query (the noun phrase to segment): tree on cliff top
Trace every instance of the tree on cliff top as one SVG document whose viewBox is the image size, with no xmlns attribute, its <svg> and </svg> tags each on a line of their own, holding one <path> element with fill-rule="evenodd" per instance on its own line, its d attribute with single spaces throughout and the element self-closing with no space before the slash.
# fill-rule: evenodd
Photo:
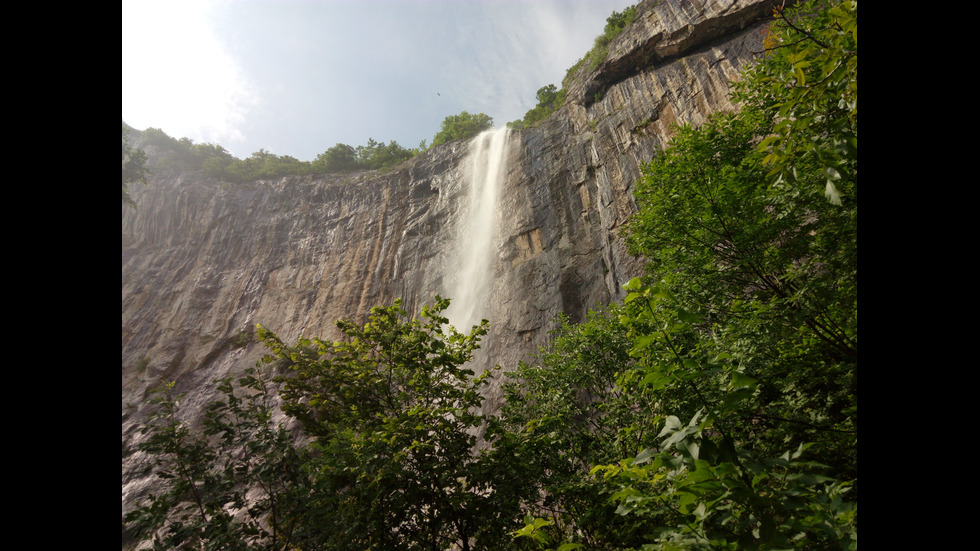
<svg viewBox="0 0 980 551">
<path fill-rule="evenodd" d="M 531 127 L 548 117 L 552 113 L 563 104 L 567 90 L 563 89 L 559 91 L 554 84 L 549 84 L 539 89 L 535 95 L 538 101 L 537 105 L 526 113 L 523 119 L 516 120 L 508 123 L 509 128 L 520 129 Z"/>
<path fill-rule="evenodd" d="M 130 148 L 127 139 L 127 135 L 129 128 L 123 121 L 122 128 L 122 203 L 135 208 L 135 203 L 129 194 L 129 184 L 134 183 L 138 183 L 145 184 L 148 171 L 146 167 L 147 155 L 142 149 Z"/>
<path fill-rule="evenodd" d="M 443 122 L 440 130 L 433 139 L 432 145 L 439 145 L 450 141 L 470 138 L 486 130 L 490 129 L 493 125 L 493 118 L 483 113 L 473 115 L 464 111 L 457 115 L 451 115 L 445 118 Z"/>
<path fill-rule="evenodd" d="M 354 147 L 342 143 L 338 143 L 319 155 L 311 164 L 313 170 L 325 173 L 334 172 L 350 171 L 359 168 L 359 163 L 357 152 Z"/>
</svg>

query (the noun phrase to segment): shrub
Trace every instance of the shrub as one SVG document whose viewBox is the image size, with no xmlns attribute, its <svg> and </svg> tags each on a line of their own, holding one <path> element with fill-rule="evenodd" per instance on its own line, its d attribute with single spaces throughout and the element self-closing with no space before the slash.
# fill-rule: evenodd
<svg viewBox="0 0 980 551">
<path fill-rule="evenodd" d="M 491 117 L 483 113 L 473 114 L 464 111 L 456 115 L 451 115 L 446 117 L 442 123 L 440 131 L 435 136 L 432 141 L 432 145 L 438 145 L 455 140 L 468 139 L 486 130 L 490 129 L 493 125 L 493 121 Z"/>
</svg>

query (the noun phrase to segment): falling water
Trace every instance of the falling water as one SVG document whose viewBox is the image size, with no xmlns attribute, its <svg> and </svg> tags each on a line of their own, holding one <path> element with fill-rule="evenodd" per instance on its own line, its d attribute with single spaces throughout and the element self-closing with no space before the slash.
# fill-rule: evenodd
<svg viewBox="0 0 980 551">
<path fill-rule="evenodd" d="M 471 141 L 469 154 L 465 169 L 466 184 L 464 191 L 468 206 L 462 210 L 456 232 L 456 253 L 447 274 L 449 282 L 448 297 L 453 300 L 447 313 L 450 323 L 463 332 L 468 332 L 470 328 L 488 315 L 490 289 L 493 282 L 495 251 L 494 237 L 497 195 L 506 173 L 508 128 L 483 132 Z"/>
</svg>

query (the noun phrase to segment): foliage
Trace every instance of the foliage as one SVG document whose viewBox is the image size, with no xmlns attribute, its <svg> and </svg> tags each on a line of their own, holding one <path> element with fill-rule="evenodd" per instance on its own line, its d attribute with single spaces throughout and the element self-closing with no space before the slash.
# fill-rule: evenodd
<svg viewBox="0 0 980 551">
<path fill-rule="evenodd" d="M 538 102 L 535 107 L 526 112 L 523 118 L 507 123 L 510 128 L 521 129 L 534 127 L 556 110 L 563 105 L 571 80 L 576 76 L 584 65 L 591 70 L 595 69 L 607 55 L 608 44 L 638 17 L 637 6 L 633 5 L 620 12 L 615 11 L 607 18 L 603 33 L 595 38 L 592 49 L 581 59 L 567 71 L 559 91 L 553 83 L 539 89 L 536 95 Z"/>
<path fill-rule="evenodd" d="M 351 146 L 346 144 L 338 143 L 324 152 L 318 155 L 316 159 L 312 162 L 311 167 L 314 171 L 323 173 L 340 172 L 355 170 L 359 167 L 359 162 L 356 150 Z"/>
<path fill-rule="evenodd" d="M 483 113 L 475 114 L 470 114 L 463 110 L 460 114 L 447 116 L 442 123 L 440 130 L 434 137 L 432 141 L 432 145 L 438 145 L 455 140 L 468 139 L 486 130 L 490 129 L 493 125 L 493 121 L 491 117 Z"/>
<path fill-rule="evenodd" d="M 856 114 L 840 96 L 842 90 L 856 91 L 856 73 L 834 70 L 856 63 L 856 50 L 849 47 L 849 18 L 856 15 L 856 3 L 844 2 L 821 9 L 811 2 L 792 12 L 778 12 L 767 43 L 779 45 L 737 87 L 743 106 L 738 114 L 718 115 L 700 127 L 680 127 L 670 146 L 651 163 L 637 187 L 638 213 L 629 226 L 630 249 L 649 258 L 650 278 L 630 283 L 623 323 L 633 327 L 635 376 L 658 394 L 687 387 L 694 412 L 666 410 L 658 443 L 642 452 L 593 469 L 610 487 L 621 514 L 646 520 L 652 549 L 699 548 L 856 548 L 856 389 L 857 359 L 856 165 L 846 160 L 856 152 Z M 822 60 L 824 81 L 805 85 L 799 75 L 801 55 Z M 852 168 L 855 172 L 827 194 L 827 167 Z M 799 127 L 799 137 L 785 142 L 772 139 L 790 127 Z M 839 154 L 836 158 L 810 142 L 816 135 Z M 852 143 L 853 153 L 839 146 Z"/>
<path fill-rule="evenodd" d="M 825 198 L 826 166 L 814 155 L 798 151 L 791 180 L 765 170 L 772 152 L 765 140 L 782 121 L 773 103 L 748 101 L 739 114 L 718 116 L 699 128 L 680 128 L 670 147 L 650 165 L 635 194 L 641 211 L 631 223 L 629 242 L 633 251 L 647 256 L 651 270 L 685 304 L 703 309 L 719 351 L 741 357 L 742 369 L 763 381 L 763 404 L 753 421 L 772 430 L 771 439 L 800 442 L 836 429 L 853 435 L 856 400 L 857 316 L 857 204 L 853 197 L 857 181 L 850 183 L 840 205 Z M 852 437 L 828 440 L 811 450 L 846 477 L 856 476 Z M 771 70 L 761 70 L 747 76 L 740 85 L 742 98 L 771 97 L 768 76 Z M 778 48 L 760 64 L 788 68 L 783 59 L 811 47 L 805 40 L 792 48 Z M 827 115 L 797 106 L 793 111 L 799 120 L 825 121 Z M 811 16 L 820 21 L 824 11 Z"/>
<path fill-rule="evenodd" d="M 476 435 L 484 421 L 478 414 L 484 380 L 465 367 L 487 326 L 486 320 L 465 336 L 455 330 L 441 314 L 450 301 L 437 297 L 434 306 L 422 308 L 420 319 L 409 319 L 398 301 L 392 306 L 374 308 L 364 327 L 345 321 L 337 322 L 347 338 L 336 342 L 301 338 L 291 347 L 260 325 L 256 333 L 272 352 L 259 363 L 288 366 L 288 374 L 278 378 L 282 410 L 297 420 L 311 444 L 296 449 L 292 435 L 272 423 L 265 382 L 251 373 L 240 379 L 237 391 L 230 377 L 217 382 L 226 399 L 209 403 L 203 432 L 194 431 L 177 419 L 181 396 L 173 394 L 173 383 L 156 391 L 152 401 L 158 410 L 143 430 L 148 437 L 138 448 L 148 454 L 166 490 L 151 496 L 125 519 L 134 536 L 161 549 L 187 545 L 209 549 L 402 549 L 493 548 L 505 541 L 513 517 L 490 510 L 500 472 L 485 454 L 475 453 Z"/>
<path fill-rule="evenodd" d="M 152 146 L 163 149 L 164 148 L 173 147 L 178 141 L 168 135 L 160 129 L 150 127 L 143 131 L 141 137 L 144 143 L 148 146 Z"/>
<path fill-rule="evenodd" d="M 350 145 L 339 143 L 321 154 L 310 164 L 313 171 L 326 173 L 335 172 L 344 172 L 356 170 L 388 169 L 416 155 L 425 150 L 424 142 L 416 149 L 406 149 L 394 141 L 390 141 L 387 145 L 369 138 L 368 144 L 354 148 Z"/>
<path fill-rule="evenodd" d="M 567 70 L 563 82 L 563 88 L 567 88 L 573 78 L 584 68 L 589 71 L 595 70 L 608 54 L 608 46 L 624 29 L 635 21 L 638 16 L 637 5 L 626 8 L 621 12 L 615 11 L 607 18 L 603 33 L 595 38 L 593 46 L 579 61 Z"/>
<path fill-rule="evenodd" d="M 134 148 L 130 148 L 127 138 L 130 129 L 123 121 L 122 128 L 122 201 L 123 205 L 128 205 L 135 208 L 135 203 L 129 193 L 129 185 L 135 183 L 146 184 L 146 179 L 148 172 L 148 168 L 146 167 L 147 155 L 142 149 Z"/>
<path fill-rule="evenodd" d="M 356 151 L 359 164 L 363 169 L 387 169 L 412 157 L 416 152 L 402 147 L 395 141 L 390 141 L 387 145 L 369 138 L 367 146 L 357 146 Z"/>
<path fill-rule="evenodd" d="M 144 130 L 140 136 L 140 141 L 154 152 L 152 162 L 157 170 L 202 170 L 207 176 L 237 181 L 244 177 L 243 172 L 238 166 L 241 162 L 220 145 L 209 143 L 196 144 L 193 140 L 186 138 L 174 139 L 159 129 L 150 127 Z"/>
<path fill-rule="evenodd" d="M 153 470 L 164 483 L 162 493 L 152 494 L 137 508 L 126 515 L 125 521 L 133 536 L 159 550 L 192 547 L 206 549 L 284 549 L 295 542 L 293 531 L 303 513 L 302 502 L 307 486 L 299 451 L 294 447 L 292 435 L 281 426 L 272 426 L 268 386 L 251 371 L 238 380 L 238 392 L 230 376 L 215 382 L 225 398 L 208 404 L 202 433 L 195 432 L 177 417 L 182 394 L 175 394 L 172 382 L 152 391 L 151 403 L 157 408 L 142 430 L 146 437 L 137 448 L 150 456 Z"/>
<path fill-rule="evenodd" d="M 526 113 L 523 119 L 508 123 L 509 128 L 522 129 L 534 126 L 547 117 L 563 104 L 565 98 L 566 90 L 557 90 L 553 83 L 539 89 L 536 95 L 538 101 L 537 105 Z"/>
<path fill-rule="evenodd" d="M 231 162 L 222 169 L 221 177 L 234 182 L 241 182 L 274 178 L 291 175 L 299 175 L 311 173 L 309 163 L 302 162 L 290 156 L 279 156 L 261 149 L 244 160 Z"/>
<path fill-rule="evenodd" d="M 369 139 L 367 144 L 356 148 L 340 143 L 322 153 L 312 162 L 301 161 L 289 155 L 278 155 L 261 149 L 245 159 L 237 159 L 220 145 L 208 143 L 197 144 L 188 138 L 174 139 L 157 128 L 148 128 L 142 132 L 141 140 L 146 146 L 154 148 L 154 162 L 157 169 L 202 170 L 206 176 L 239 183 L 263 179 L 272 179 L 286 176 L 319 173 L 343 172 L 355 170 L 387 169 L 416 155 L 425 149 L 424 142 L 416 149 L 406 149 L 393 140 L 386 144 Z"/>
<path fill-rule="evenodd" d="M 347 339 L 333 342 L 302 338 L 292 349 L 263 328 L 259 335 L 276 356 L 290 358 L 292 374 L 283 378 L 283 410 L 300 422 L 305 432 L 315 438 L 312 467 L 318 494 L 307 510 L 336 529 L 321 531 L 322 544 L 329 549 L 369 548 L 374 549 L 469 549 L 472 541 L 498 537 L 481 513 L 490 499 L 490 488 L 478 454 L 473 453 L 482 419 L 476 412 L 482 401 L 479 391 L 485 380 L 462 366 L 470 359 L 487 327 L 485 321 L 468 335 L 458 333 L 441 314 L 450 301 L 437 297 L 434 306 L 422 308 L 420 319 L 408 319 L 398 300 L 393 306 L 372 308 L 370 321 L 362 327 L 347 321 L 337 322 Z"/>
<path fill-rule="evenodd" d="M 650 549 L 705 548 L 780 548 L 819 549 L 852 548 L 856 547 L 856 503 L 843 500 L 853 483 L 836 477 L 847 470 L 813 461 L 815 443 L 771 438 L 782 429 L 760 412 L 781 411 L 766 399 L 764 383 L 785 391 L 793 385 L 771 380 L 769 373 L 749 373 L 745 365 L 752 357 L 719 352 L 718 342 L 726 339 L 703 329 L 704 313 L 689 310 L 663 285 L 646 285 L 635 279 L 630 285 L 622 323 L 636 327 L 632 333 L 636 368 L 631 377 L 641 379 L 652 399 L 668 392 L 686 392 L 689 405 L 698 409 L 692 414 L 667 408 L 657 421 L 662 424 L 656 444 L 634 456 L 596 467 L 591 471 L 608 483 L 619 514 L 643 521 Z M 853 435 L 828 426 L 816 430 L 824 441 L 836 439 L 853 446 Z M 782 423 L 792 424 L 790 408 L 784 406 Z"/>
<path fill-rule="evenodd" d="M 857 316 L 856 208 L 836 206 L 825 200 L 818 186 L 770 185 L 753 141 L 767 129 L 745 111 L 739 116 L 720 116 L 699 128 L 681 128 L 670 147 L 651 164 L 635 193 L 641 210 L 631 223 L 629 242 L 633 251 L 643 253 L 659 281 L 690 309 L 703 309 L 705 330 L 713 333 L 718 352 L 740 356 L 744 372 L 762 380 L 764 403 L 752 420 L 774 430 L 769 438 L 774 442 L 812 437 L 825 430 L 854 430 L 852 416 L 856 399 Z M 834 440 L 821 447 L 824 461 L 833 462 L 854 476 L 852 439 Z M 801 162 L 796 167 L 804 184 L 820 178 L 818 169 Z M 773 420 L 791 418 L 792 426 Z"/>
<path fill-rule="evenodd" d="M 639 451 L 594 463 L 592 498 L 605 496 L 624 520 L 616 532 L 637 538 L 626 546 L 647 549 L 747 548 L 856 549 L 857 520 L 856 435 L 857 371 L 856 162 L 856 115 L 841 98 L 856 92 L 856 74 L 841 69 L 856 64 L 856 49 L 849 48 L 855 4 L 846 1 L 822 10 L 809 2 L 796 11 L 778 12 L 766 43 L 778 46 L 737 87 L 743 107 L 738 114 L 718 115 L 700 127 L 680 127 L 671 143 L 646 169 L 635 190 L 639 211 L 630 223 L 627 236 L 632 252 L 648 258 L 649 278 L 632 281 L 616 327 L 605 331 L 629 336 L 629 361 L 620 360 L 615 382 L 596 410 L 611 412 L 620 404 L 648 404 L 634 410 L 647 435 Z M 603 363 L 594 357 L 581 364 L 566 356 L 520 372 L 525 389 L 515 404 L 535 404 L 547 424 L 556 397 L 575 395 L 564 389 L 568 368 L 579 374 Z M 585 542 L 582 509 L 563 507 L 555 514 L 530 515 L 520 536 L 540 536 L 543 545 L 562 539 Z M 822 81 L 801 85 L 801 51 L 826 67 Z M 565 443 L 581 436 L 575 422 L 549 422 L 550 440 Z M 589 477 L 553 468 L 548 473 L 568 473 L 553 496 L 572 486 L 586 487 Z M 829 165 L 842 175 L 833 193 L 826 184 Z M 770 138 L 799 125 L 799 135 L 782 141 Z M 592 318 L 578 330 L 595 335 L 598 326 Z M 554 353 L 566 350 L 568 342 L 557 338 L 551 345 Z M 592 383 L 580 378 L 577 389 L 588 389 Z M 590 435 L 600 439 L 604 431 L 597 425 Z M 534 381 L 554 381 L 550 387 Z"/>
<path fill-rule="evenodd" d="M 775 20 L 766 36 L 767 60 L 746 72 L 742 83 L 736 84 L 733 99 L 743 102 L 747 109 L 770 113 L 776 122 L 758 148 L 765 153 L 763 164 L 770 168 L 768 175 L 791 185 L 801 185 L 799 172 L 793 168 L 801 161 L 809 162 L 819 171 L 821 188 L 833 204 L 856 200 L 857 164 L 857 1 L 836 1 L 826 10 L 820 2 L 808 1 L 793 10 L 774 9 Z"/>
<path fill-rule="evenodd" d="M 617 515 L 601 482 L 588 475 L 592 466 L 635 454 L 648 445 L 655 434 L 655 415 L 658 405 L 625 386 L 616 386 L 617 379 L 634 363 L 629 354 L 632 344 L 626 327 L 619 322 L 621 308 L 612 304 L 606 311 L 591 311 L 583 324 L 572 324 L 563 316 L 552 333 L 549 346 L 542 349 L 534 363 L 521 363 L 504 386 L 505 400 L 499 419 L 505 433 L 494 445 L 506 448 L 514 463 L 521 466 L 521 511 L 526 517 L 526 527 L 514 534 L 548 545 L 574 539 L 592 549 L 617 549 L 642 544 L 632 520 Z"/>
</svg>

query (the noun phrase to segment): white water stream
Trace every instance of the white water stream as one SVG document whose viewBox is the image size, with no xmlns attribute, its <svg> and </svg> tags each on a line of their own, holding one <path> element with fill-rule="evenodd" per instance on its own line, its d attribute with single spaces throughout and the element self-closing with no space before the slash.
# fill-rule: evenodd
<svg viewBox="0 0 980 551">
<path fill-rule="evenodd" d="M 446 275 L 449 283 L 447 293 L 452 302 L 446 314 L 452 324 L 461 332 L 466 333 L 488 315 L 496 254 L 495 231 L 497 212 L 497 195 L 506 175 L 508 128 L 485 131 L 472 139 L 469 145 L 470 150 L 464 170 L 465 184 L 463 190 L 466 206 L 462 210 L 456 233 L 455 253 Z"/>
</svg>

